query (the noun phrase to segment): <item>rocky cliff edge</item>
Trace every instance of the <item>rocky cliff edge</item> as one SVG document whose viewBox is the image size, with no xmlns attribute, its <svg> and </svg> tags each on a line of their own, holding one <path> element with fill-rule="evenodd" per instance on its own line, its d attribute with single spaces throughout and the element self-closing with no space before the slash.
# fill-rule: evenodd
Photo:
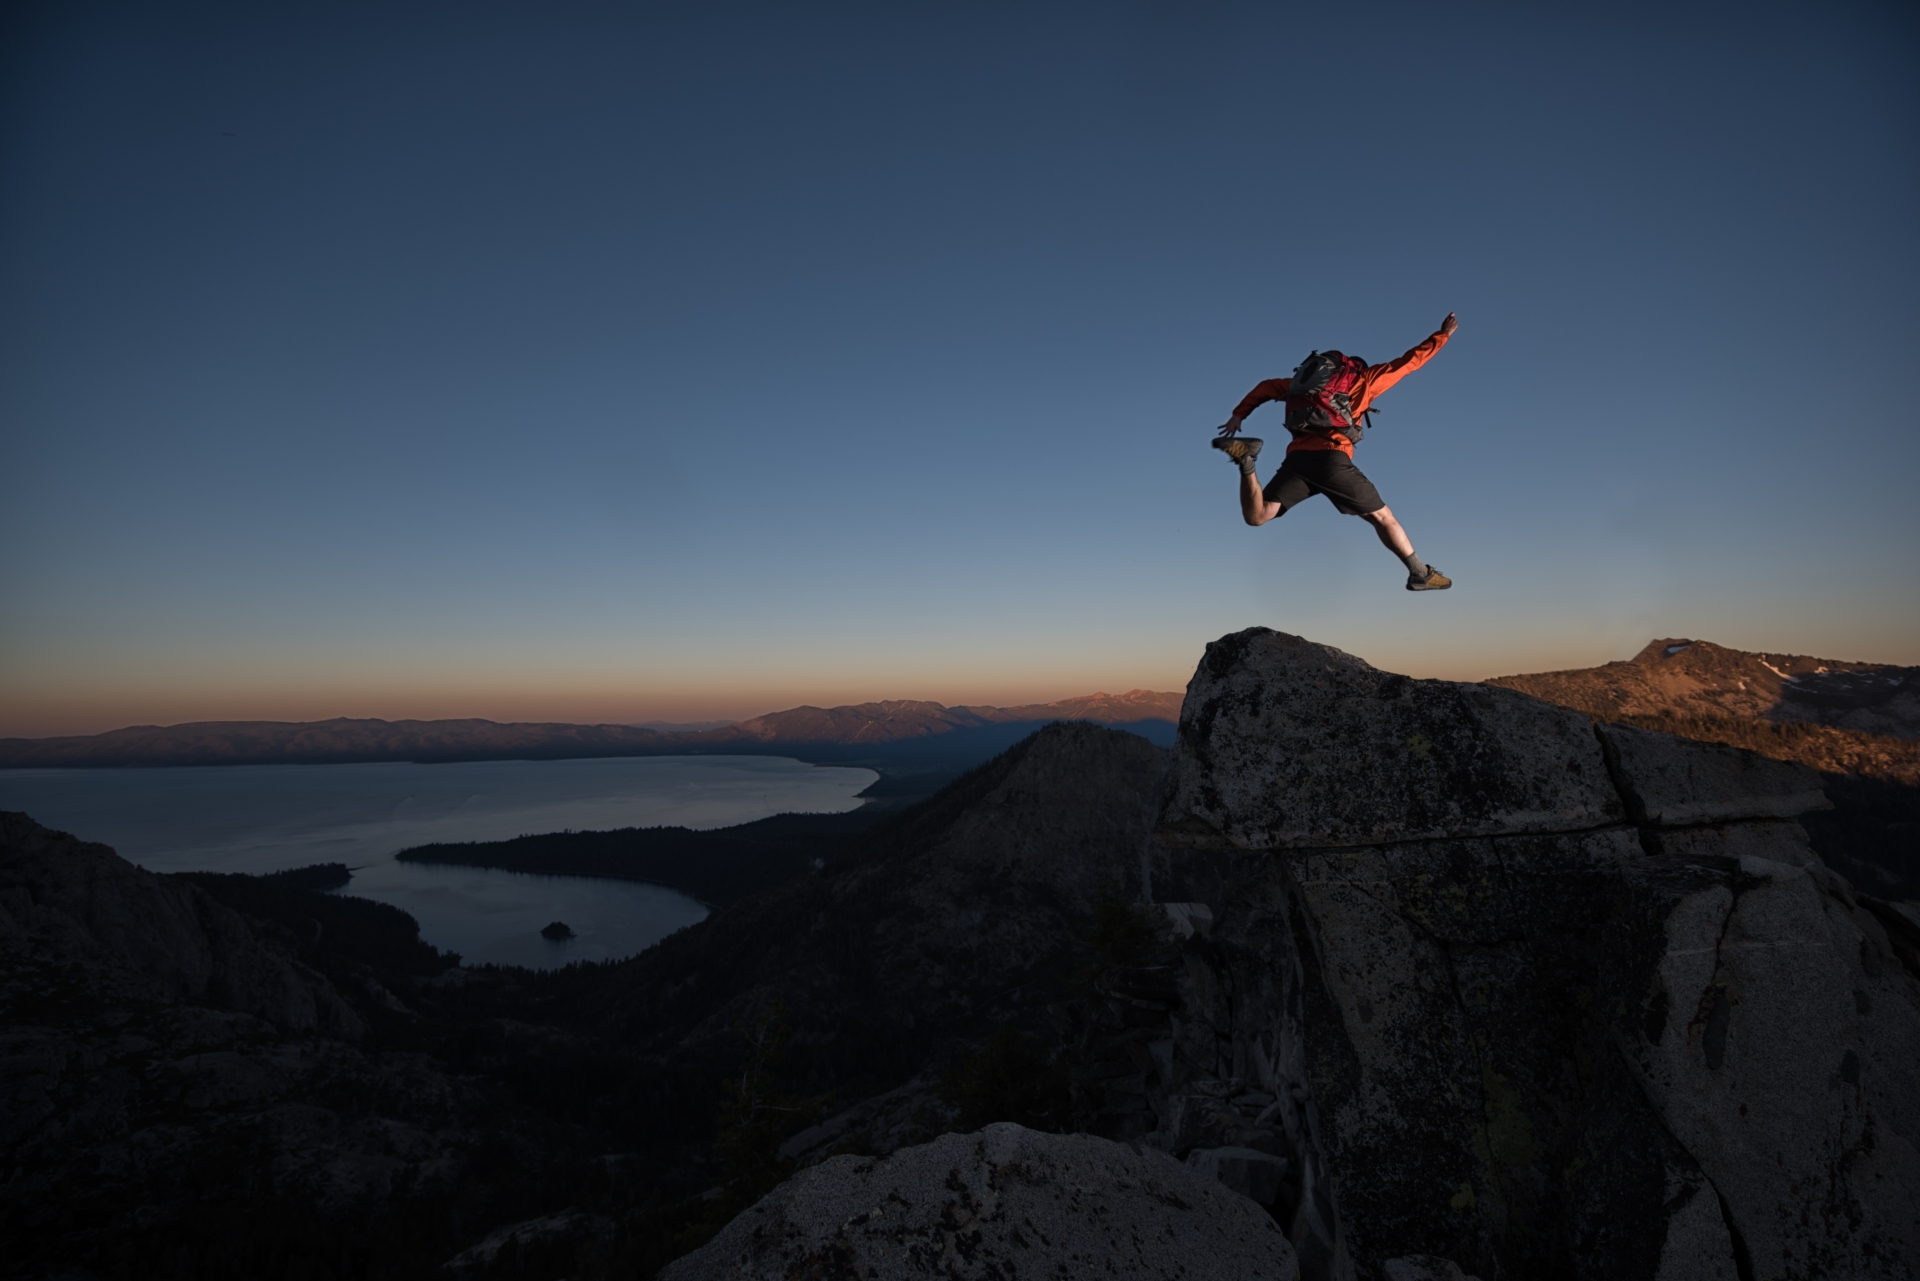
<svg viewBox="0 0 1920 1281">
<path fill-rule="evenodd" d="M 1221 1139 L 1189 1132 L 1225 1092 L 1259 1090 L 1274 1139 L 1302 1178 L 1293 1235 L 1307 1275 L 1378 1278 L 1394 1256 L 1438 1256 L 1484 1276 L 1624 1278 L 1914 1277 L 1920 1265 L 1920 933 L 1900 911 L 1859 894 L 1819 862 L 1793 817 L 1826 804 L 1812 771 L 1726 748 L 1602 724 L 1509 690 L 1386 674 L 1336 649 L 1260 628 L 1210 644 L 1184 700 L 1156 895 L 1206 901 L 1216 917 L 1168 976 L 1166 1042 L 1142 1047 L 1154 1128 L 1142 1141 L 1181 1153 Z"/>
</svg>

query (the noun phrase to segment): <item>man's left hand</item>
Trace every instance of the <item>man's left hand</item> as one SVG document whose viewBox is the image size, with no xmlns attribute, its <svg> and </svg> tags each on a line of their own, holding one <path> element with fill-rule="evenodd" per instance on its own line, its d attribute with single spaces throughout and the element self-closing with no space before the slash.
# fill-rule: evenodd
<svg viewBox="0 0 1920 1281">
<path fill-rule="evenodd" d="M 1450 336 L 1458 329 L 1458 323 L 1454 313 L 1450 312 L 1441 325 L 1439 331 L 1443 335 Z"/>
<path fill-rule="evenodd" d="M 1230 437 L 1240 432 L 1243 426 L 1243 420 L 1237 417 L 1232 417 L 1218 429 L 1218 435 L 1222 437 Z"/>
</svg>

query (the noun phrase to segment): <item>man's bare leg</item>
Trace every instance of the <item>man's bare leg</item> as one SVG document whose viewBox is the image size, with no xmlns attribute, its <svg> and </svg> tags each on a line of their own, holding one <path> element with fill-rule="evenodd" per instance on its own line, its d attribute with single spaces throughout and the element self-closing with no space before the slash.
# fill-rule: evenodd
<svg viewBox="0 0 1920 1281">
<path fill-rule="evenodd" d="M 1409 538 L 1388 507 L 1384 506 L 1373 512 L 1360 514 L 1360 518 L 1372 526 L 1382 544 L 1404 561 L 1414 553 L 1414 548 Z"/>
<path fill-rule="evenodd" d="M 1280 503 L 1267 501 L 1256 474 L 1250 471 L 1242 474 L 1239 489 L 1239 496 L 1245 523 L 1251 526 L 1260 526 L 1279 516 L 1284 509 Z"/>
<path fill-rule="evenodd" d="M 1409 572 L 1408 589 L 1414 591 L 1443 590 L 1451 586 L 1451 580 L 1434 570 L 1417 555 L 1409 538 L 1388 507 L 1383 506 L 1374 512 L 1361 514 L 1361 518 L 1372 526 L 1381 542 L 1405 564 Z"/>
</svg>

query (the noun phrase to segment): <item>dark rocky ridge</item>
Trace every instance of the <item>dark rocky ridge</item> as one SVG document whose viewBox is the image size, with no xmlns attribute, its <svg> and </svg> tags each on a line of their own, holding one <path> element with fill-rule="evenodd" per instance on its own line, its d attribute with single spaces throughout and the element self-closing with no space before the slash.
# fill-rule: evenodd
<svg viewBox="0 0 1920 1281">
<path fill-rule="evenodd" d="M 693 830 L 682 827 L 564 832 L 485 842 L 437 843 L 403 849 L 394 856 L 400 861 L 490 867 L 536 874 L 590 876 L 643 881 L 675 889 L 713 907 L 731 904 L 808 873 L 827 858 L 837 856 L 853 839 L 888 818 L 889 809 L 873 805 L 840 814 L 784 814 L 721 829 Z"/>
<path fill-rule="evenodd" d="M 108 849 L 42 829 L 20 814 L 0 814 L 0 931 L 16 949 L 24 949 L 47 971 L 94 978 L 129 1000 L 145 1003 L 214 1005 L 292 1032 L 322 1031 L 350 1042 L 363 1036 L 364 1026 L 325 980 L 294 960 L 292 949 L 194 886 L 132 867 Z"/>
<path fill-rule="evenodd" d="M 105 1275 L 167 1258 L 145 1275 L 193 1275 L 211 1235 L 225 1234 L 230 1276 L 263 1265 L 241 1227 L 250 1216 L 261 1231 L 294 1240 L 325 1224 L 375 1216 L 399 1197 L 442 1197 L 461 1172 L 473 1135 L 461 1125 L 480 1109 L 477 1094 L 417 1055 L 381 1051 L 373 1030 L 395 999 L 363 969 L 347 992 L 309 964 L 294 933 L 228 908 L 199 886 L 135 869 L 103 846 L 85 844 L 10 813 L 0 815 L 0 1151 L 0 1236 L 8 1241 L 8 1274 L 37 1276 L 89 1261 Z M 348 1241 L 335 1242 L 336 1258 L 354 1254 Z M 181 1236 L 177 1226 L 189 1219 L 202 1226 Z"/>
<path fill-rule="evenodd" d="M 634 1128 L 621 1123 L 651 1082 L 631 1079 L 618 1047 L 555 1026 L 555 995 L 589 987 L 606 972 L 595 968 L 553 976 L 458 970 L 419 941 L 413 920 L 387 906 L 290 887 L 277 877 L 157 876 L 18 814 L 0 814 L 0 1231 L 7 1275 L 106 1278 L 414 1277 L 430 1274 L 497 1225 L 546 1216 L 569 1226 L 562 1234 L 520 1233 L 504 1273 L 468 1266 L 465 1275 L 570 1275 L 586 1249 L 606 1276 L 612 1257 L 640 1252 L 599 1216 L 565 1210 L 581 1201 L 630 1206 L 651 1181 L 603 1160 Z"/>
<path fill-rule="evenodd" d="M 934 800 L 865 833 L 821 872 L 739 904 L 665 940 L 623 969 L 594 1014 L 605 1032 L 676 1065 L 721 1062 L 738 1052 L 734 1024 L 779 1001 L 795 1031 L 790 1062 L 793 1089 L 804 1094 L 833 1091 L 846 1103 L 892 1090 L 1005 1023 L 1042 1028 L 1045 1003 L 1059 998 L 1075 932 L 1102 880 L 1138 883 L 1168 763 L 1166 752 L 1131 734 L 1080 724 L 1047 729 L 960 780 Z M 902 1114 L 934 1103 L 929 1083 L 895 1105 Z M 933 1137 L 909 1125 L 901 1136 Z"/>
</svg>

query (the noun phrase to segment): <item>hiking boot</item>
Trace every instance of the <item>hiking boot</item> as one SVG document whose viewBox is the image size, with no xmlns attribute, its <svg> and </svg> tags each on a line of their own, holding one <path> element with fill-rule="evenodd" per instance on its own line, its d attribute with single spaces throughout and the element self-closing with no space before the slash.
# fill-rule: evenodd
<svg viewBox="0 0 1920 1281">
<path fill-rule="evenodd" d="M 1452 585 L 1452 580 L 1442 574 L 1429 564 L 1425 578 L 1417 578 L 1410 574 L 1406 584 L 1406 590 L 1413 591 L 1445 590 Z"/>
<path fill-rule="evenodd" d="M 1216 437 L 1211 443 L 1213 447 L 1221 451 L 1237 464 L 1243 473 L 1250 472 L 1263 444 L 1262 439 L 1235 435 Z"/>
</svg>

